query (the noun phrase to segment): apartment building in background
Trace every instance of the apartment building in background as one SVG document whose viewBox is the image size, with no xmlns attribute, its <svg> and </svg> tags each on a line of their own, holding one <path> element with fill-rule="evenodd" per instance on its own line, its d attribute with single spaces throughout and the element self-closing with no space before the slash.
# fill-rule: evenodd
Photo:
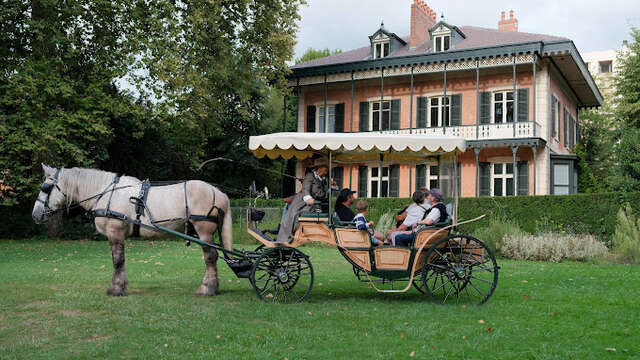
<svg viewBox="0 0 640 360">
<path fill-rule="evenodd" d="M 364 47 L 292 66 L 288 84 L 298 93 L 297 131 L 302 132 L 374 132 L 394 134 L 449 134 L 467 139 L 467 151 L 458 158 L 460 195 L 468 197 L 557 194 L 571 194 L 577 191 L 577 159 L 572 150 L 578 139 L 577 119 L 580 107 L 601 107 L 602 97 L 586 65 L 572 41 L 564 37 L 520 32 L 513 11 L 502 13 L 496 29 L 451 24 L 442 19 L 422 0 L 411 3 L 410 34 L 401 38 L 383 25 L 362 36 Z M 359 197 L 408 197 L 415 189 L 437 185 L 439 171 L 437 157 L 420 164 L 386 163 L 364 163 L 335 167 L 332 174 L 341 185 L 357 190 Z M 298 164 L 298 176 L 304 172 L 304 164 Z"/>
</svg>

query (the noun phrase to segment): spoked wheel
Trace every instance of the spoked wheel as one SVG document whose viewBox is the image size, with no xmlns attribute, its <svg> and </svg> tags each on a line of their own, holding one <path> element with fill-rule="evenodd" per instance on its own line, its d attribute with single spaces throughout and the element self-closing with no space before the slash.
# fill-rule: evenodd
<svg viewBox="0 0 640 360">
<path fill-rule="evenodd" d="M 254 289 L 258 297 L 265 302 L 282 303 L 295 303 L 304 301 L 312 289 L 314 276 L 312 265 L 308 257 L 300 251 L 294 248 L 286 247 L 278 247 L 267 249 L 256 261 L 253 267 L 250 279 Z"/>
<path fill-rule="evenodd" d="M 468 303 L 480 305 L 487 301 L 494 291 L 497 285 L 499 268 L 492 252 L 483 242 L 470 236 L 464 235 L 452 235 L 439 241 L 430 248 L 426 255 L 426 259 L 421 272 L 421 287 L 417 290 L 423 290 L 436 302 L 440 304 L 455 303 Z"/>
</svg>

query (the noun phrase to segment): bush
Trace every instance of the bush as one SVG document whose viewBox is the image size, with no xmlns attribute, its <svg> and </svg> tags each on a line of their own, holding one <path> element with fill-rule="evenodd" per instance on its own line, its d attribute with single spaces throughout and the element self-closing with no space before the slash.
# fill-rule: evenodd
<svg viewBox="0 0 640 360">
<path fill-rule="evenodd" d="M 626 262 L 636 263 L 640 263 L 640 219 L 633 215 L 630 205 L 627 205 L 619 210 L 617 216 L 618 221 L 616 225 L 615 232 L 613 236 L 613 253 L 620 259 Z"/>
<path fill-rule="evenodd" d="M 524 233 L 519 226 L 514 220 L 507 219 L 501 216 L 490 217 L 487 226 L 479 228 L 472 234 L 487 245 L 494 253 L 499 253 L 500 245 L 505 236 L 510 235 L 524 235 Z"/>
<path fill-rule="evenodd" d="M 499 251 L 504 257 L 512 259 L 527 260 L 558 262 L 562 260 L 589 261 L 606 255 L 608 251 L 605 245 L 592 235 L 584 235 L 580 234 L 570 235 L 555 233 L 547 233 L 538 235 L 520 234 L 512 234 L 505 236 L 499 246 Z"/>
<path fill-rule="evenodd" d="M 395 212 L 388 212 L 383 214 L 375 224 L 375 230 L 380 232 L 383 233 L 388 230 L 395 226 Z"/>
</svg>

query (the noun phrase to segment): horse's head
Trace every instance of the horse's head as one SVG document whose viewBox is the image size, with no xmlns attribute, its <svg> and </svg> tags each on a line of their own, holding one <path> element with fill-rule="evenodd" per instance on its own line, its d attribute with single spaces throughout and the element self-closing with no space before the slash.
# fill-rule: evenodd
<svg viewBox="0 0 640 360">
<path fill-rule="evenodd" d="M 42 164 L 42 167 L 44 171 L 45 178 L 33 208 L 32 217 L 37 224 L 43 223 L 49 220 L 50 215 L 55 211 L 64 207 L 66 199 L 66 196 L 61 189 L 58 183 L 58 180 L 61 170 Z"/>
</svg>

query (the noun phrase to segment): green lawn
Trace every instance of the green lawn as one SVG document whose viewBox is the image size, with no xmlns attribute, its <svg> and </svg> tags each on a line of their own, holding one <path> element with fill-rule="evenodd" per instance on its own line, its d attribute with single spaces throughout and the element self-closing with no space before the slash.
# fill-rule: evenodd
<svg viewBox="0 0 640 360">
<path fill-rule="evenodd" d="M 379 294 L 354 278 L 347 262 L 333 249 L 309 247 L 301 249 L 311 256 L 316 275 L 314 289 L 305 303 L 294 305 L 265 304 L 258 301 L 247 279 L 237 280 L 224 263 L 220 262 L 221 295 L 209 298 L 195 297 L 193 293 L 201 281 L 204 266 L 199 248 L 172 241 L 127 241 L 127 265 L 130 295 L 122 298 L 108 298 L 105 293 L 112 274 L 110 252 L 107 241 L 0 241 L 0 358 L 110 358 L 331 359 L 335 358 L 382 359 L 412 358 L 481 359 L 563 359 L 640 358 L 640 268 L 622 265 L 597 265 L 585 263 L 567 263 L 555 264 L 500 260 L 501 270 L 498 289 L 484 306 L 437 306 L 415 290 L 402 294 Z"/>
</svg>

